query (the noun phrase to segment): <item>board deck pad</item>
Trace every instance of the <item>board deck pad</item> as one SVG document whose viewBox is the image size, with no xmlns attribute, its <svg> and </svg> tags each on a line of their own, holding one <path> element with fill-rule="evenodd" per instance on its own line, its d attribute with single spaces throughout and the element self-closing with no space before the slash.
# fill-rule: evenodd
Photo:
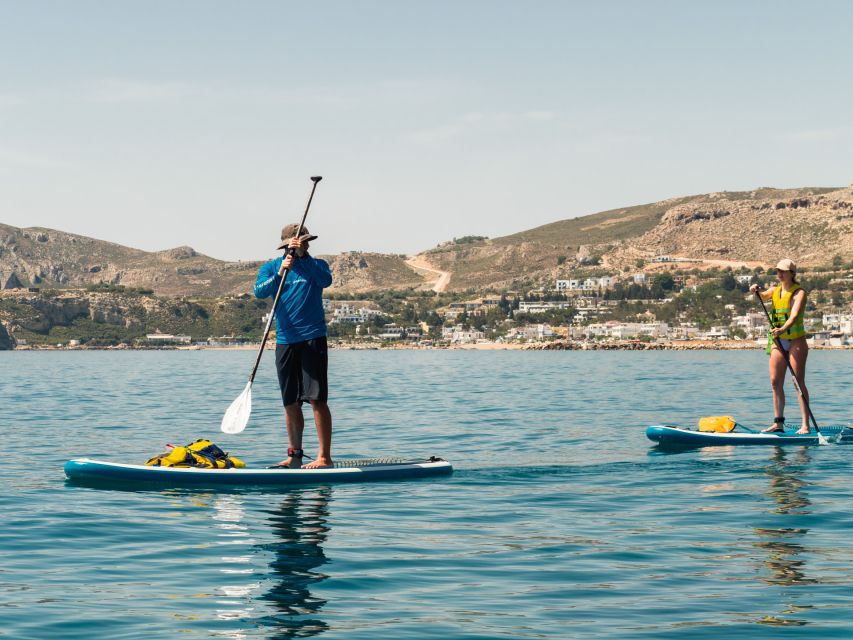
<svg viewBox="0 0 853 640">
<path fill-rule="evenodd" d="M 335 461 L 332 468 L 337 469 L 390 465 L 396 465 L 415 464 L 424 460 L 407 460 L 399 458 L 370 458 L 366 459 L 358 459 Z"/>
</svg>

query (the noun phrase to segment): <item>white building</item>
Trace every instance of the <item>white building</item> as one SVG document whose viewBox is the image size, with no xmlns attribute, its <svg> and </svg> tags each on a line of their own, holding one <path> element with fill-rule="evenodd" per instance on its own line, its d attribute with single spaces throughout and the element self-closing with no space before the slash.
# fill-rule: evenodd
<svg viewBox="0 0 853 640">
<path fill-rule="evenodd" d="M 360 324 L 374 317 L 384 315 L 380 310 L 365 308 L 357 308 L 348 304 L 343 304 L 332 311 L 332 316 L 330 323 L 334 324 L 343 323 L 349 323 Z"/>
<path fill-rule="evenodd" d="M 699 329 L 692 323 L 682 323 L 673 327 L 670 332 L 669 337 L 673 339 L 692 339 L 698 337 L 699 333 Z"/>
<path fill-rule="evenodd" d="M 767 329 L 767 317 L 762 313 L 749 313 L 742 316 L 734 316 L 732 319 L 732 326 L 742 330 L 749 335 L 755 335 Z"/>
<path fill-rule="evenodd" d="M 587 278 L 583 280 L 577 279 L 555 280 L 555 291 L 595 291 L 601 289 L 608 289 L 612 288 L 617 279 L 609 275 L 596 278 Z"/>
<path fill-rule="evenodd" d="M 558 309 L 566 309 L 574 307 L 573 303 L 566 301 L 556 302 L 528 301 L 521 301 L 519 304 L 518 312 L 523 313 L 543 313 L 549 310 Z"/>
<path fill-rule="evenodd" d="M 404 328 L 405 337 L 410 340 L 420 340 L 424 334 L 423 325 L 415 325 L 409 326 Z M 427 329 L 428 332 L 428 326 Z"/>
<path fill-rule="evenodd" d="M 442 327 L 442 338 L 449 341 L 453 344 L 471 344 L 475 343 L 479 340 L 485 339 L 485 335 L 483 331 L 467 330 L 458 325 L 453 327 Z"/>
<path fill-rule="evenodd" d="M 664 322 L 636 323 L 629 323 L 614 321 L 603 323 L 590 324 L 585 329 L 585 333 L 587 337 L 594 337 L 615 339 L 619 340 L 642 337 L 661 338 L 668 337 L 670 329 L 668 324 Z"/>
<path fill-rule="evenodd" d="M 825 329 L 849 335 L 853 334 L 853 315 L 847 314 L 823 314 L 821 321 Z"/>
<path fill-rule="evenodd" d="M 385 324 L 380 333 L 375 336 L 377 338 L 383 340 L 402 340 L 406 334 L 404 328 L 392 323 Z"/>
<path fill-rule="evenodd" d="M 563 279 L 558 279 L 555 283 L 555 291 L 571 291 L 578 290 L 580 281 L 575 279 L 571 279 L 567 280 Z"/>
<path fill-rule="evenodd" d="M 709 339 L 713 340 L 726 339 L 729 337 L 729 328 L 721 326 L 712 326 L 709 331 L 699 334 L 698 337 L 704 339 Z"/>
<path fill-rule="evenodd" d="M 555 334 L 551 326 L 547 324 L 529 324 L 522 327 L 518 327 L 511 329 L 508 333 L 508 338 L 534 340 L 544 340 L 542 339 L 553 337 Z"/>
<path fill-rule="evenodd" d="M 185 335 L 164 334 L 159 332 L 152 334 L 147 334 L 146 339 L 150 342 L 156 344 L 191 344 L 191 336 Z"/>
</svg>

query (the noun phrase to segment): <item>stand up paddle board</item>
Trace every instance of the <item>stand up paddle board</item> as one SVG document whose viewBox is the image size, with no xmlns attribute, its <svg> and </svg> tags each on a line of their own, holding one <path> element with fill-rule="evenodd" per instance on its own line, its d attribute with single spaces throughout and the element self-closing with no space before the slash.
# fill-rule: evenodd
<svg viewBox="0 0 853 640">
<path fill-rule="evenodd" d="M 667 446 L 694 447 L 744 445 L 770 445 L 777 446 L 793 444 L 806 445 L 818 444 L 818 435 L 814 431 L 805 435 L 798 435 L 792 430 L 770 433 L 735 431 L 725 433 L 711 432 L 704 432 L 672 425 L 657 425 L 646 428 L 646 436 L 660 445 Z M 843 443 L 853 443 L 853 430 L 847 426 L 821 426 L 821 432 L 830 442 Z"/>
<path fill-rule="evenodd" d="M 356 460 L 345 460 L 336 463 L 333 468 L 313 469 L 301 469 L 241 468 L 219 469 L 188 467 L 165 467 L 118 463 L 83 458 L 68 461 L 63 468 L 69 481 L 106 486 L 117 484 L 151 485 L 176 487 L 185 486 L 218 486 L 227 487 L 254 486 L 282 486 L 300 484 L 324 484 L 331 483 L 400 480 L 452 474 L 452 464 L 440 458 L 432 457 L 424 460 L 380 459 Z"/>
</svg>

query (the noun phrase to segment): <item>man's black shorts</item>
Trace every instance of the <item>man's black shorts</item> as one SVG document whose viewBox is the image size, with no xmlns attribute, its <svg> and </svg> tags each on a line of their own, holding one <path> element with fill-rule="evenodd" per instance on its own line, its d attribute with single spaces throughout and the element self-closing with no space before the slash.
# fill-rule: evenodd
<svg viewBox="0 0 853 640">
<path fill-rule="evenodd" d="M 298 343 L 276 345 L 276 365 L 284 406 L 300 401 L 318 400 L 326 403 L 328 396 L 328 382 L 327 378 L 328 358 L 326 337 L 322 336 Z"/>
</svg>

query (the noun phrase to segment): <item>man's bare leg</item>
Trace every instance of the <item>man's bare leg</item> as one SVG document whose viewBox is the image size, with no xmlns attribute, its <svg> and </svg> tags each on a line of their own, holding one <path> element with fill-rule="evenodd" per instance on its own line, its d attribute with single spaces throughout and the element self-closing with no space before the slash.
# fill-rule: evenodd
<svg viewBox="0 0 853 640">
<path fill-rule="evenodd" d="M 333 463 L 331 456 L 332 426 L 332 417 L 330 411 L 326 402 L 318 401 L 311 401 L 319 443 L 319 449 L 317 457 L 314 461 L 303 466 L 303 468 L 318 468 L 331 467 Z"/>
<path fill-rule="evenodd" d="M 302 448 L 302 441 L 304 429 L 304 418 L 300 402 L 296 402 L 284 407 L 287 435 L 288 433 L 289 450 L 297 450 L 301 452 Z M 289 456 L 277 464 L 276 467 L 300 468 L 302 461 L 302 456 Z"/>
</svg>

